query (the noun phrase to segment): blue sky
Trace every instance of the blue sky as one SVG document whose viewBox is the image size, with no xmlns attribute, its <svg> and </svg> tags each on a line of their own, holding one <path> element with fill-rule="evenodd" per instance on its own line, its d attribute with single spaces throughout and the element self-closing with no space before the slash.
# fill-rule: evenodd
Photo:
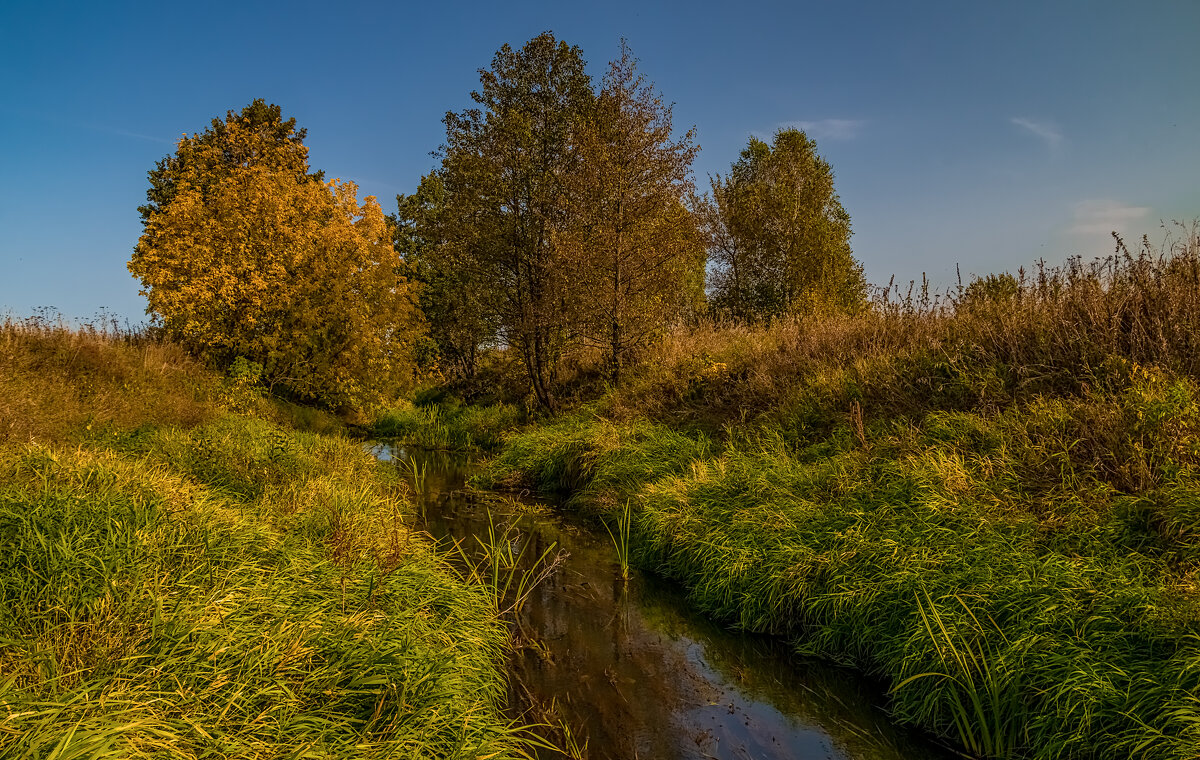
<svg viewBox="0 0 1200 760">
<path fill-rule="evenodd" d="M 287 3 L 30 3 L 9 0 L 0 11 L 0 309 L 22 317 L 45 305 L 85 319 L 103 307 L 137 323 L 145 305 L 124 265 L 141 230 L 136 208 L 144 199 L 147 172 L 181 134 L 204 130 L 211 119 L 261 96 L 308 128 L 311 164 L 331 177 L 353 180 L 392 212 L 396 192 L 409 192 L 432 166 L 445 111 L 465 107 L 478 74 L 503 42 L 518 45 L 544 29 L 581 48 L 597 78 L 625 36 L 647 75 L 675 108 L 676 127 L 696 126 L 701 152 L 695 166 L 698 183 L 728 168 L 751 134 L 767 137 L 782 125 L 802 126 L 835 169 L 837 188 L 854 224 L 853 247 L 873 283 L 930 276 L 935 282 L 952 283 L 957 264 L 965 275 L 1015 269 L 1040 259 L 1055 263 L 1072 254 L 1105 255 L 1112 249 L 1109 229 L 1161 238 L 1160 220 L 1192 220 L 1200 207 L 1200 1 L 1054 2 L 622 3 Z"/>
</svg>

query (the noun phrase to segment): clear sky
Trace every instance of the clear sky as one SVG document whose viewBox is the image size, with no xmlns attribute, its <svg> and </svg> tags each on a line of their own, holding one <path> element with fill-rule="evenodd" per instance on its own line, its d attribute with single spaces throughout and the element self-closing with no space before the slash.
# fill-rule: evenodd
<svg viewBox="0 0 1200 760">
<path fill-rule="evenodd" d="M 597 79 L 625 36 L 645 73 L 675 107 L 676 127 L 696 126 L 701 153 L 695 167 L 698 182 L 727 169 L 751 134 L 767 137 L 783 125 L 805 128 L 835 169 L 837 188 L 854 224 L 853 247 L 873 283 L 930 276 L 935 282 L 953 282 L 956 263 L 967 276 L 1112 251 L 1109 229 L 1160 238 L 1159 220 L 1192 220 L 1200 207 L 1200 0 L 925 2 L 466 3 L 42 2 L 5 1 L 0 9 L 0 307 L 22 317 L 45 305 L 85 319 L 103 307 L 137 323 L 145 305 L 124 265 L 141 230 L 136 207 L 145 200 L 146 173 L 182 133 L 202 131 L 214 117 L 263 97 L 307 128 L 312 166 L 356 183 L 393 212 L 395 193 L 413 190 L 443 135 L 443 112 L 467 106 L 478 72 L 503 42 L 517 46 L 545 29 L 582 49 Z"/>
</svg>

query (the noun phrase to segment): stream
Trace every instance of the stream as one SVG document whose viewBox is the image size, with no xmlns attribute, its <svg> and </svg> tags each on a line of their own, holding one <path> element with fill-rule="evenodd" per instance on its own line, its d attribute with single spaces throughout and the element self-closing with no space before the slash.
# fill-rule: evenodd
<svg viewBox="0 0 1200 760">
<path fill-rule="evenodd" d="M 884 708 L 884 686 L 847 669 L 796 657 L 780 639 L 723 629 L 691 608 L 680 586 L 632 568 L 629 582 L 621 581 L 617 552 L 608 533 L 532 498 L 517 499 L 464 491 L 471 461 L 461 454 L 413 450 L 376 442 L 370 449 L 379 459 L 423 468 L 422 499 L 426 530 L 445 547 L 457 541 L 467 557 L 480 546 L 475 537 L 508 529 L 505 539 L 526 566 L 552 546 L 566 555 L 553 574 L 533 589 L 515 617 L 516 643 L 510 667 L 509 709 L 515 719 L 561 726 L 546 736 L 558 745 L 578 748 L 577 756 L 597 760 L 947 760 L 956 756 L 918 733 L 895 725 Z M 546 760 L 564 755 L 546 752 Z"/>
</svg>

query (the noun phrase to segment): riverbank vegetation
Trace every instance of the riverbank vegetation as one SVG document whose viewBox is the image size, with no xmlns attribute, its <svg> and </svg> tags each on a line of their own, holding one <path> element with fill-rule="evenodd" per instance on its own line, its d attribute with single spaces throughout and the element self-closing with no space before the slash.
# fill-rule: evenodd
<svg viewBox="0 0 1200 760">
<path fill-rule="evenodd" d="M 750 325 L 711 325 L 677 331 L 629 381 L 582 408 L 512 436 L 476 482 L 479 487 L 537 488 L 615 524 L 628 504 L 633 511 L 631 542 L 635 562 L 683 582 L 695 603 L 731 625 L 786 636 L 800 652 L 833 658 L 887 678 L 897 716 L 948 736 L 974 754 L 991 757 L 1190 758 L 1200 749 L 1200 600 L 1194 587 L 1200 553 L 1200 362 L 1193 342 L 1200 329 L 1200 239 L 1188 228 L 1163 248 L 1120 249 L 1112 259 L 1041 270 L 1034 276 L 981 278 L 948 302 L 917 297 L 877 302 L 865 313 Z"/>
<path fill-rule="evenodd" d="M 563 126 L 587 111 L 572 50 L 541 36 L 519 51 L 504 48 L 483 76 L 478 110 L 449 115 L 442 167 L 399 203 L 397 250 L 426 266 L 428 309 L 442 396 L 523 405 L 523 430 L 499 433 L 503 445 L 474 485 L 481 488 L 537 489 L 596 515 L 626 537 L 633 562 L 683 582 L 698 605 L 730 625 L 784 636 L 801 652 L 840 660 L 887 679 L 895 713 L 982 757 L 1191 759 L 1200 752 L 1200 602 L 1194 586 L 1200 559 L 1200 351 L 1200 239 L 1194 226 L 1173 228 L 1164 243 L 1129 246 L 1119 236 L 1109 257 L 982 277 L 936 293 L 924 284 L 868 288 L 849 248 L 850 220 L 833 190 L 832 172 L 805 134 L 784 129 L 769 143 L 754 139 L 706 198 L 675 181 L 707 254 L 704 291 L 690 300 L 686 266 L 659 292 L 659 305 L 674 303 L 643 344 L 629 349 L 584 338 L 592 325 L 565 305 L 590 299 L 607 277 L 619 301 L 621 275 L 598 264 L 594 274 L 562 265 L 581 244 L 571 234 L 571 183 L 538 181 L 571 173 L 575 132 Z M 494 115 L 554 126 L 552 151 L 540 162 L 505 165 L 530 136 Z M 414 435 L 462 412 L 454 401 L 450 412 L 423 403 L 387 417 Z M 593 263 L 645 255 L 623 247 L 592 218 Z M 522 87 L 532 81 L 559 83 L 555 98 L 530 98 Z M 477 367 L 509 368 L 508 381 L 478 382 Z M 624 56 L 607 81 L 631 81 L 632 63 Z"/>
<path fill-rule="evenodd" d="M 485 589 L 465 584 L 412 528 L 412 508 L 398 475 L 377 463 L 354 440 L 302 428 L 338 429 L 335 418 L 268 399 L 237 380 L 206 371 L 175 345 L 102 327 L 74 330 L 37 320 L 0 325 L 0 546 L 0 755 L 10 758 L 77 757 L 518 757 L 523 742 L 503 716 L 505 630 Z"/>
<path fill-rule="evenodd" d="M 439 403 L 408 404 L 386 408 L 377 415 L 371 428 L 373 437 L 393 439 L 422 449 L 467 451 L 471 450 L 492 451 L 502 445 L 505 433 L 520 426 L 524 416 L 519 407 L 501 402 L 484 406 L 465 405 L 452 400 Z"/>
</svg>

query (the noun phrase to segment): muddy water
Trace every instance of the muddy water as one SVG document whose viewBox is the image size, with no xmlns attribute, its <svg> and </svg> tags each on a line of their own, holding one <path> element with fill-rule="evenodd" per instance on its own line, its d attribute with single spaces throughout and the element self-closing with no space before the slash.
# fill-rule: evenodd
<svg viewBox="0 0 1200 760">
<path fill-rule="evenodd" d="M 550 737 L 561 745 L 573 741 L 590 760 L 756 759 L 764 760 L 945 760 L 953 756 L 922 737 L 893 725 L 884 711 L 882 686 L 843 669 L 794 657 L 779 640 L 724 630 L 691 611 L 682 590 L 670 583 L 635 570 L 629 583 L 620 580 L 616 553 L 608 534 L 527 500 L 519 502 L 466 493 L 463 488 L 469 464 L 462 458 L 435 452 L 406 451 L 381 444 L 373 449 L 381 459 L 412 460 L 426 469 L 423 494 L 427 531 L 443 542 L 458 540 L 465 549 L 476 546 L 474 538 L 509 525 L 513 550 L 530 560 L 552 545 L 568 554 L 554 574 L 535 589 L 516 617 L 518 647 L 513 656 L 510 701 L 515 714 L 564 726 Z"/>
</svg>

